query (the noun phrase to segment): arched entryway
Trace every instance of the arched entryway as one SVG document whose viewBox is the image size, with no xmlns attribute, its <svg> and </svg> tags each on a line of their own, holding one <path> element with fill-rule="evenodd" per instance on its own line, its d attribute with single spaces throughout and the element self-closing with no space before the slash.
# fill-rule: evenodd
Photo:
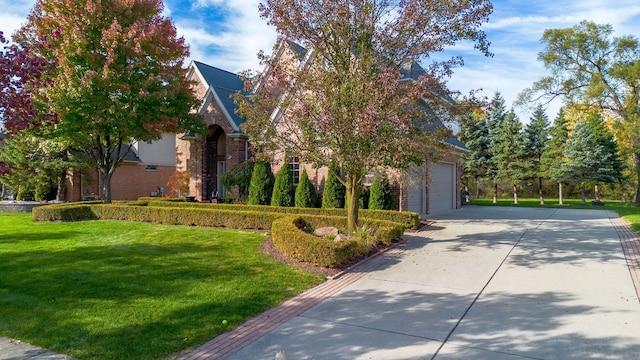
<svg viewBox="0 0 640 360">
<path fill-rule="evenodd" d="M 226 136 L 224 130 L 220 127 L 216 125 L 209 126 L 209 132 L 206 138 L 205 144 L 204 169 L 204 194 L 203 198 L 209 200 L 215 197 L 221 197 L 225 196 L 225 191 L 219 177 L 226 172 Z"/>
</svg>

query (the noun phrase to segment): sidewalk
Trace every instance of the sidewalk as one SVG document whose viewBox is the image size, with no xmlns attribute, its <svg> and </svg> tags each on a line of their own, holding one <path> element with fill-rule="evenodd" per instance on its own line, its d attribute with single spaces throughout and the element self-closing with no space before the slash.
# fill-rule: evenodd
<svg viewBox="0 0 640 360">
<path fill-rule="evenodd" d="M 405 241 L 390 251 L 368 261 L 339 279 L 329 281 L 242 325 L 235 330 L 216 338 L 179 359 L 274 359 L 277 352 L 284 351 L 288 359 L 571 359 L 625 359 L 640 358 L 640 304 L 634 285 L 640 266 L 639 239 L 613 212 L 605 211 L 467 207 L 438 218 L 432 229 L 407 236 Z M 629 264 L 623 253 L 621 242 L 629 255 Z"/>
</svg>

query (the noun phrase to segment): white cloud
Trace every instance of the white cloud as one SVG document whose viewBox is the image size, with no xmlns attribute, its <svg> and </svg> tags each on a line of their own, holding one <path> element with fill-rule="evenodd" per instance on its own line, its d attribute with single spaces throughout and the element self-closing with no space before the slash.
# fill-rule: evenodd
<svg viewBox="0 0 640 360">
<path fill-rule="evenodd" d="M 26 22 L 27 15 L 35 4 L 35 1 L 19 1 L 21 0 L 14 1 L 0 0 L 0 8 L 4 10 L 0 14 L 0 29 L 4 34 L 8 38 Z"/>
<path fill-rule="evenodd" d="M 180 34 L 184 36 L 191 47 L 191 58 L 229 71 L 236 72 L 248 69 L 259 69 L 259 62 L 256 55 L 259 50 L 270 51 L 276 39 L 275 30 L 259 17 L 258 8 L 259 0 L 235 0 L 231 1 L 213 0 L 201 0 L 193 5 L 198 8 L 197 12 L 218 11 L 224 12 L 224 22 L 213 25 L 205 22 L 196 23 L 193 18 L 176 20 L 176 25 Z"/>
</svg>

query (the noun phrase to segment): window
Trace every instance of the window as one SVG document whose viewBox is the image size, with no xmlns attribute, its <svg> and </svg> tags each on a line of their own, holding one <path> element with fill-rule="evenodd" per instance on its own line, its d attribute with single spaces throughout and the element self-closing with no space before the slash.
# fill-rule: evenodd
<svg viewBox="0 0 640 360">
<path fill-rule="evenodd" d="M 300 176 L 300 169 L 299 158 L 297 157 L 289 157 L 289 163 L 290 163 L 293 174 L 294 185 L 297 186 L 299 182 Z"/>
<path fill-rule="evenodd" d="M 153 141 L 149 140 L 150 141 L 145 142 L 150 145 L 153 144 Z"/>
<path fill-rule="evenodd" d="M 145 168 L 146 171 L 153 172 L 157 171 L 158 166 L 156 165 L 146 165 Z"/>
</svg>

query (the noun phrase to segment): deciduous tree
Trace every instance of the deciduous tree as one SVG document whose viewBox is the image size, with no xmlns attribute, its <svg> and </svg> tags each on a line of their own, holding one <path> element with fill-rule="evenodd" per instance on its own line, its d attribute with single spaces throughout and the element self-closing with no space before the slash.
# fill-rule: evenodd
<svg viewBox="0 0 640 360">
<path fill-rule="evenodd" d="M 372 169 L 380 165 L 403 168 L 422 163 L 436 152 L 440 143 L 447 135 L 433 131 L 434 116 L 441 115 L 451 106 L 444 80 L 463 59 L 456 57 L 442 61 L 434 60 L 433 55 L 461 41 L 468 41 L 485 54 L 489 54 L 485 33 L 479 28 L 493 10 L 489 0 L 460 1 L 436 0 L 427 2 L 415 0 L 397 2 L 384 0 L 268 0 L 260 5 L 261 16 L 274 26 L 280 38 L 292 41 L 307 49 L 303 57 L 298 56 L 295 63 L 286 63 L 283 57 L 262 57 L 269 72 L 248 85 L 257 92 L 252 97 L 240 103 L 240 113 L 247 118 L 246 129 L 254 143 L 261 145 L 260 151 L 274 151 L 293 147 L 301 160 L 317 165 L 328 165 L 331 160 L 337 161 L 346 173 L 344 181 L 347 196 L 348 232 L 352 234 L 358 223 L 358 203 L 364 177 Z M 421 74 L 417 74 L 415 65 L 427 57 L 434 62 Z M 416 106 L 423 99 L 430 110 L 427 114 L 424 106 Z M 409 73 L 415 81 L 399 81 Z M 262 91 L 255 85 L 266 82 L 273 86 L 261 86 Z M 274 119 L 272 112 L 277 105 Z"/>
<path fill-rule="evenodd" d="M 49 83 L 37 95 L 42 96 L 60 119 L 52 135 L 70 140 L 73 147 L 86 152 L 101 172 L 105 203 L 111 202 L 111 177 L 134 142 L 159 139 L 163 132 L 173 133 L 186 130 L 198 133 L 204 131 L 204 125 L 195 114 L 191 113 L 197 102 L 187 80 L 183 62 L 188 55 L 188 50 L 183 38 L 178 38 L 172 22 L 162 16 L 163 6 L 160 0 L 122 1 L 111 0 L 92 2 L 77 0 L 39 0 L 29 15 L 26 25 L 18 32 L 15 40 L 24 47 L 30 47 L 39 57 L 56 62 L 55 68 L 45 76 Z"/>
</svg>

